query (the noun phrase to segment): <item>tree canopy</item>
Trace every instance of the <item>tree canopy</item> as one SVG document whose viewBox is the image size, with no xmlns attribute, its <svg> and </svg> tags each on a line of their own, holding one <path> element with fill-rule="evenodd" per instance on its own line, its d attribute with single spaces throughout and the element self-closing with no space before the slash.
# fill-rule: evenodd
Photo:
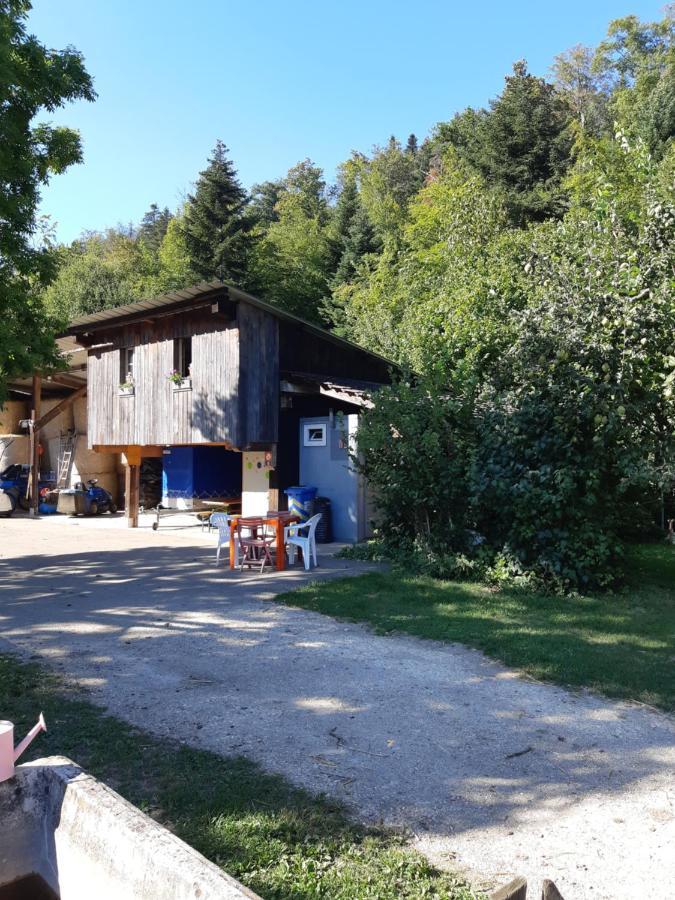
<svg viewBox="0 0 675 900">
<path fill-rule="evenodd" d="M 55 126 L 39 121 L 41 114 L 49 113 L 71 101 L 79 99 L 94 100 L 95 93 L 81 56 L 75 49 L 49 50 L 26 30 L 26 20 L 32 5 L 26 0 L 0 0 L 0 296 L 2 300 L 2 327 L 0 331 L 0 403 L 4 397 L 8 379 L 54 360 L 53 326 L 45 311 L 39 289 L 48 283 L 54 272 L 54 261 L 36 215 L 41 189 L 52 176 L 81 161 L 81 148 L 78 133 L 69 128 Z"/>
<path fill-rule="evenodd" d="M 183 207 L 175 212 L 153 204 L 137 227 L 85 235 L 71 246 L 36 256 L 23 276 L 20 252 L 12 272 L 28 286 L 40 266 L 56 266 L 59 274 L 42 297 L 48 311 L 63 318 L 218 276 L 315 323 L 323 325 L 398 362 L 408 374 L 375 398 L 359 432 L 360 460 L 379 500 L 382 539 L 423 569 L 443 574 L 474 569 L 495 578 L 534 578 L 558 589 L 601 587 L 619 576 L 624 540 L 675 517 L 675 468 L 673 460 L 675 365 L 675 23 L 672 6 L 657 23 L 628 16 L 610 23 L 606 39 L 595 49 L 577 45 L 553 60 L 549 77 L 532 74 L 520 59 L 485 109 L 465 109 L 421 139 L 392 137 L 368 153 L 354 152 L 339 166 L 334 185 L 311 159 L 301 160 L 284 175 L 244 189 L 224 144 L 219 141 Z M 71 137 L 64 141 L 42 135 L 54 158 L 54 170 L 75 158 Z M 35 185 L 43 171 L 35 160 Z M 86 79 L 76 90 L 92 91 Z"/>
<path fill-rule="evenodd" d="M 529 73 L 525 61 L 514 63 L 513 73 L 506 77 L 505 87 L 500 96 L 490 102 L 490 110 L 477 112 L 470 110 L 458 115 L 447 127 L 441 129 L 441 134 L 490 184 L 501 192 L 512 222 L 520 225 L 561 214 L 564 202 L 561 183 L 571 160 L 570 110 L 561 93 L 550 83 Z"/>
</svg>

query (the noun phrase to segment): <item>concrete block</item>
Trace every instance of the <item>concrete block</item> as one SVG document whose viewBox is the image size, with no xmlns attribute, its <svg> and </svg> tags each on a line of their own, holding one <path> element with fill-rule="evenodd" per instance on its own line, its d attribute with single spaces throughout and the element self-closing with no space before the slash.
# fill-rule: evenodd
<svg viewBox="0 0 675 900">
<path fill-rule="evenodd" d="M 62 900 L 85 900 L 95 893 L 97 900 L 236 900 L 258 897 L 153 820 L 64 757 L 50 757 L 16 767 L 16 777 L 0 784 L 0 887 L 31 873 L 39 874 Z"/>
</svg>

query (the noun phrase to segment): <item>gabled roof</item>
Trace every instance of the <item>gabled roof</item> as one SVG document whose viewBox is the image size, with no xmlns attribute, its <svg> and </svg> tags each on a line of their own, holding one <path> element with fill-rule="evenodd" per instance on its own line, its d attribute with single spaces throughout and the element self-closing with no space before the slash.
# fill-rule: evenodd
<svg viewBox="0 0 675 900">
<path fill-rule="evenodd" d="M 152 312 L 174 308 L 184 307 L 188 308 L 194 303 L 207 300 L 211 297 L 222 296 L 224 292 L 235 294 L 233 289 L 219 281 L 201 283 L 197 285 L 183 289 L 166 293 L 155 297 L 116 307 L 105 309 L 98 312 L 76 318 L 72 320 L 65 334 L 73 334 L 93 331 L 113 324 L 120 320 L 139 318 Z"/>
<path fill-rule="evenodd" d="M 175 311 L 177 313 L 210 300 L 226 296 L 235 301 L 241 300 L 270 314 L 281 320 L 287 321 L 318 337 L 348 349 L 360 351 L 396 369 L 397 365 L 384 357 L 336 335 L 280 308 L 218 280 L 214 280 L 133 303 L 101 311 L 74 319 L 70 324 L 65 335 L 75 336 L 121 325 L 145 318 L 154 313 Z"/>
</svg>

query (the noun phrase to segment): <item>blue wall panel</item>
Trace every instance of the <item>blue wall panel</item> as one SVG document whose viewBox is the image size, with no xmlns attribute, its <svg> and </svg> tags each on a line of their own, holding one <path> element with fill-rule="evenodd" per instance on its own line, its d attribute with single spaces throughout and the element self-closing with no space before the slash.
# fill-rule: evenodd
<svg viewBox="0 0 675 900">
<path fill-rule="evenodd" d="M 329 417 L 301 418 L 298 439 L 300 443 L 300 484 L 318 487 L 318 495 L 331 499 L 333 535 L 336 541 L 354 542 L 358 541 L 358 476 L 350 465 L 348 450 L 344 443 L 344 435 L 341 429 L 331 426 Z M 304 446 L 304 424 L 326 424 L 326 446 Z"/>
</svg>

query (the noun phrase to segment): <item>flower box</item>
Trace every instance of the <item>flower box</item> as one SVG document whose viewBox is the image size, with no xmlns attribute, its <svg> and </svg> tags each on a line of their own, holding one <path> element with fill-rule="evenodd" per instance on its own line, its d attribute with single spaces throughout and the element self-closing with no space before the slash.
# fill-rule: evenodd
<svg viewBox="0 0 675 900">
<path fill-rule="evenodd" d="M 173 391 L 178 391 L 191 390 L 192 388 L 191 377 L 188 376 L 179 380 L 172 380 L 172 387 Z"/>
<path fill-rule="evenodd" d="M 135 385 L 119 385 L 118 392 L 118 396 L 133 396 L 135 393 Z"/>
</svg>

